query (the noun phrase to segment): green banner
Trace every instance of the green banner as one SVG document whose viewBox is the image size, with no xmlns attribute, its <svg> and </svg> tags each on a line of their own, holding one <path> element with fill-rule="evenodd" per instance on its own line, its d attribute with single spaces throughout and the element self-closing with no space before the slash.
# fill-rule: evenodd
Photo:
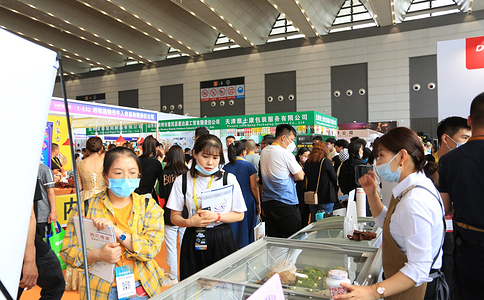
<svg viewBox="0 0 484 300">
<path fill-rule="evenodd" d="M 221 129 L 221 118 L 217 117 L 212 118 L 197 118 L 189 119 L 169 120 L 165 120 L 159 121 L 159 132 L 174 131 L 192 131 L 199 127 L 203 126 L 208 128 L 210 130 L 214 130 Z"/>
<path fill-rule="evenodd" d="M 134 124 L 132 125 L 122 125 L 122 134 L 139 133 L 156 133 L 156 124 Z M 120 126 L 103 126 L 105 127 L 91 128 L 86 128 L 86 136 L 92 136 L 97 134 L 100 135 L 117 135 L 121 134 Z"/>
<path fill-rule="evenodd" d="M 293 126 L 310 125 L 317 125 L 326 127 L 332 129 L 337 129 L 337 119 L 333 117 L 314 111 L 305 111 L 301 112 L 292 112 L 268 114 L 247 115 L 239 116 L 220 117 L 174 120 L 159 121 L 159 132 L 176 131 L 180 131 L 195 130 L 197 127 L 204 126 L 211 130 L 224 129 L 240 129 L 247 128 L 270 127 L 275 127 L 280 124 L 285 123 Z"/>
</svg>

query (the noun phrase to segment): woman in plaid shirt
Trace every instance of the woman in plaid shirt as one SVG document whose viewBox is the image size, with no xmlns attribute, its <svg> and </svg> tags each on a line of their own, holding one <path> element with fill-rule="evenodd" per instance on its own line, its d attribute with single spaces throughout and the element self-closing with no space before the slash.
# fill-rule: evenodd
<svg viewBox="0 0 484 300">
<path fill-rule="evenodd" d="M 156 264 L 155 257 L 159 252 L 163 241 L 164 231 L 163 211 L 153 199 L 146 200 L 143 196 L 134 193 L 134 189 L 138 187 L 140 178 L 140 163 L 135 153 L 127 148 L 119 147 L 105 153 L 103 176 L 108 184 L 108 188 L 102 192 L 90 198 L 86 217 L 94 220 L 94 225 L 99 229 L 104 229 L 108 225 L 114 226 L 117 243 L 109 243 L 98 249 L 88 249 L 87 258 L 90 266 L 97 261 L 102 261 L 116 264 L 116 267 L 124 265 L 132 265 L 134 272 L 136 291 L 135 299 L 147 299 L 161 292 L 162 281 L 164 277 L 162 269 Z M 82 250 L 76 235 L 72 217 L 78 215 L 78 207 L 76 206 L 71 213 L 64 240 L 64 245 L 61 255 L 63 261 L 75 267 L 82 267 Z M 90 291 L 92 299 L 118 299 L 116 279 L 112 283 L 90 273 Z M 80 299 L 87 299 L 84 281 L 80 288 Z"/>
</svg>

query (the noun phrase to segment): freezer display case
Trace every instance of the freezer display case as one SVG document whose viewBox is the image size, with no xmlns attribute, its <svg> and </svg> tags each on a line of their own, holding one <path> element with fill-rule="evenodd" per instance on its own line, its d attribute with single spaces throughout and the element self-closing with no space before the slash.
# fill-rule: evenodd
<svg viewBox="0 0 484 300">
<path fill-rule="evenodd" d="M 359 241 L 350 240 L 344 236 L 344 217 L 340 216 L 332 216 L 334 217 L 325 218 L 310 224 L 293 235 L 288 239 L 299 240 L 343 246 L 354 246 L 368 248 L 379 248 L 382 240 L 382 228 L 376 226 L 373 218 L 369 217 L 358 217 L 358 223 L 360 226 L 359 230 L 374 232 L 376 235 L 376 239 Z"/>
<path fill-rule="evenodd" d="M 242 284 L 224 281 L 216 279 L 195 277 L 187 279 L 170 288 L 161 294 L 150 299 L 165 300 L 244 300 L 248 298 L 261 286 L 248 284 Z M 309 298 L 306 296 L 293 293 L 289 290 L 284 290 L 284 295 L 285 299 L 294 300 L 304 300 Z"/>
<path fill-rule="evenodd" d="M 360 285 L 371 285 L 379 278 L 381 270 L 381 253 L 379 249 L 371 248 L 351 247 L 343 248 L 331 245 L 303 242 L 301 241 L 266 237 L 243 248 L 176 285 L 160 295 L 164 298 L 155 297 L 156 299 L 190 299 L 187 294 L 197 293 L 199 299 L 204 299 L 205 295 L 211 295 L 209 299 L 219 299 L 212 294 L 219 292 L 218 284 L 227 284 L 231 287 L 235 287 L 241 296 L 233 298 L 219 298 L 223 299 L 243 299 L 276 273 L 280 275 L 282 284 L 288 299 L 305 299 L 309 297 L 316 298 L 329 299 L 327 287 L 325 283 L 328 271 L 336 268 L 346 270 L 352 283 Z M 210 285 L 202 285 L 203 279 L 207 279 L 217 286 L 216 290 Z M 245 286 L 244 291 L 240 290 L 239 286 Z M 184 294 L 184 298 L 178 296 Z"/>
</svg>

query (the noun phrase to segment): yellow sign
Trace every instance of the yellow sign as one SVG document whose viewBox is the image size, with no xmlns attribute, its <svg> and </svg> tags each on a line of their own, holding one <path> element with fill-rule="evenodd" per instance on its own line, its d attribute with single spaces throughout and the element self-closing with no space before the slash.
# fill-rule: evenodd
<svg viewBox="0 0 484 300">
<path fill-rule="evenodd" d="M 67 121 L 66 117 L 56 116 L 48 116 L 48 121 L 53 122 L 52 139 L 52 143 L 56 143 L 60 146 L 61 162 L 63 166 L 65 171 L 69 171 L 72 170 L 72 160 L 70 146 L 68 145 L 62 145 L 67 141 L 68 137 Z M 64 156 L 64 158 L 61 157 Z"/>
<path fill-rule="evenodd" d="M 69 215 L 76 204 L 77 206 L 77 199 L 76 194 L 72 194 L 68 195 L 56 196 L 56 203 L 57 219 L 61 226 L 66 226 L 67 224 L 68 219 Z"/>
</svg>

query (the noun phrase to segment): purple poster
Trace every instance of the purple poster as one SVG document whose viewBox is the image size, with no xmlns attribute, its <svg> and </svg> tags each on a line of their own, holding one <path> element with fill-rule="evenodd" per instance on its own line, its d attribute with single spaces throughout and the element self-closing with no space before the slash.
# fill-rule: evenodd
<svg viewBox="0 0 484 300">
<path fill-rule="evenodd" d="M 53 127 L 53 122 L 47 122 L 45 130 L 44 137 L 42 145 L 41 158 L 41 162 L 50 168 L 51 166 L 51 147 L 52 139 L 51 139 Z"/>
</svg>

